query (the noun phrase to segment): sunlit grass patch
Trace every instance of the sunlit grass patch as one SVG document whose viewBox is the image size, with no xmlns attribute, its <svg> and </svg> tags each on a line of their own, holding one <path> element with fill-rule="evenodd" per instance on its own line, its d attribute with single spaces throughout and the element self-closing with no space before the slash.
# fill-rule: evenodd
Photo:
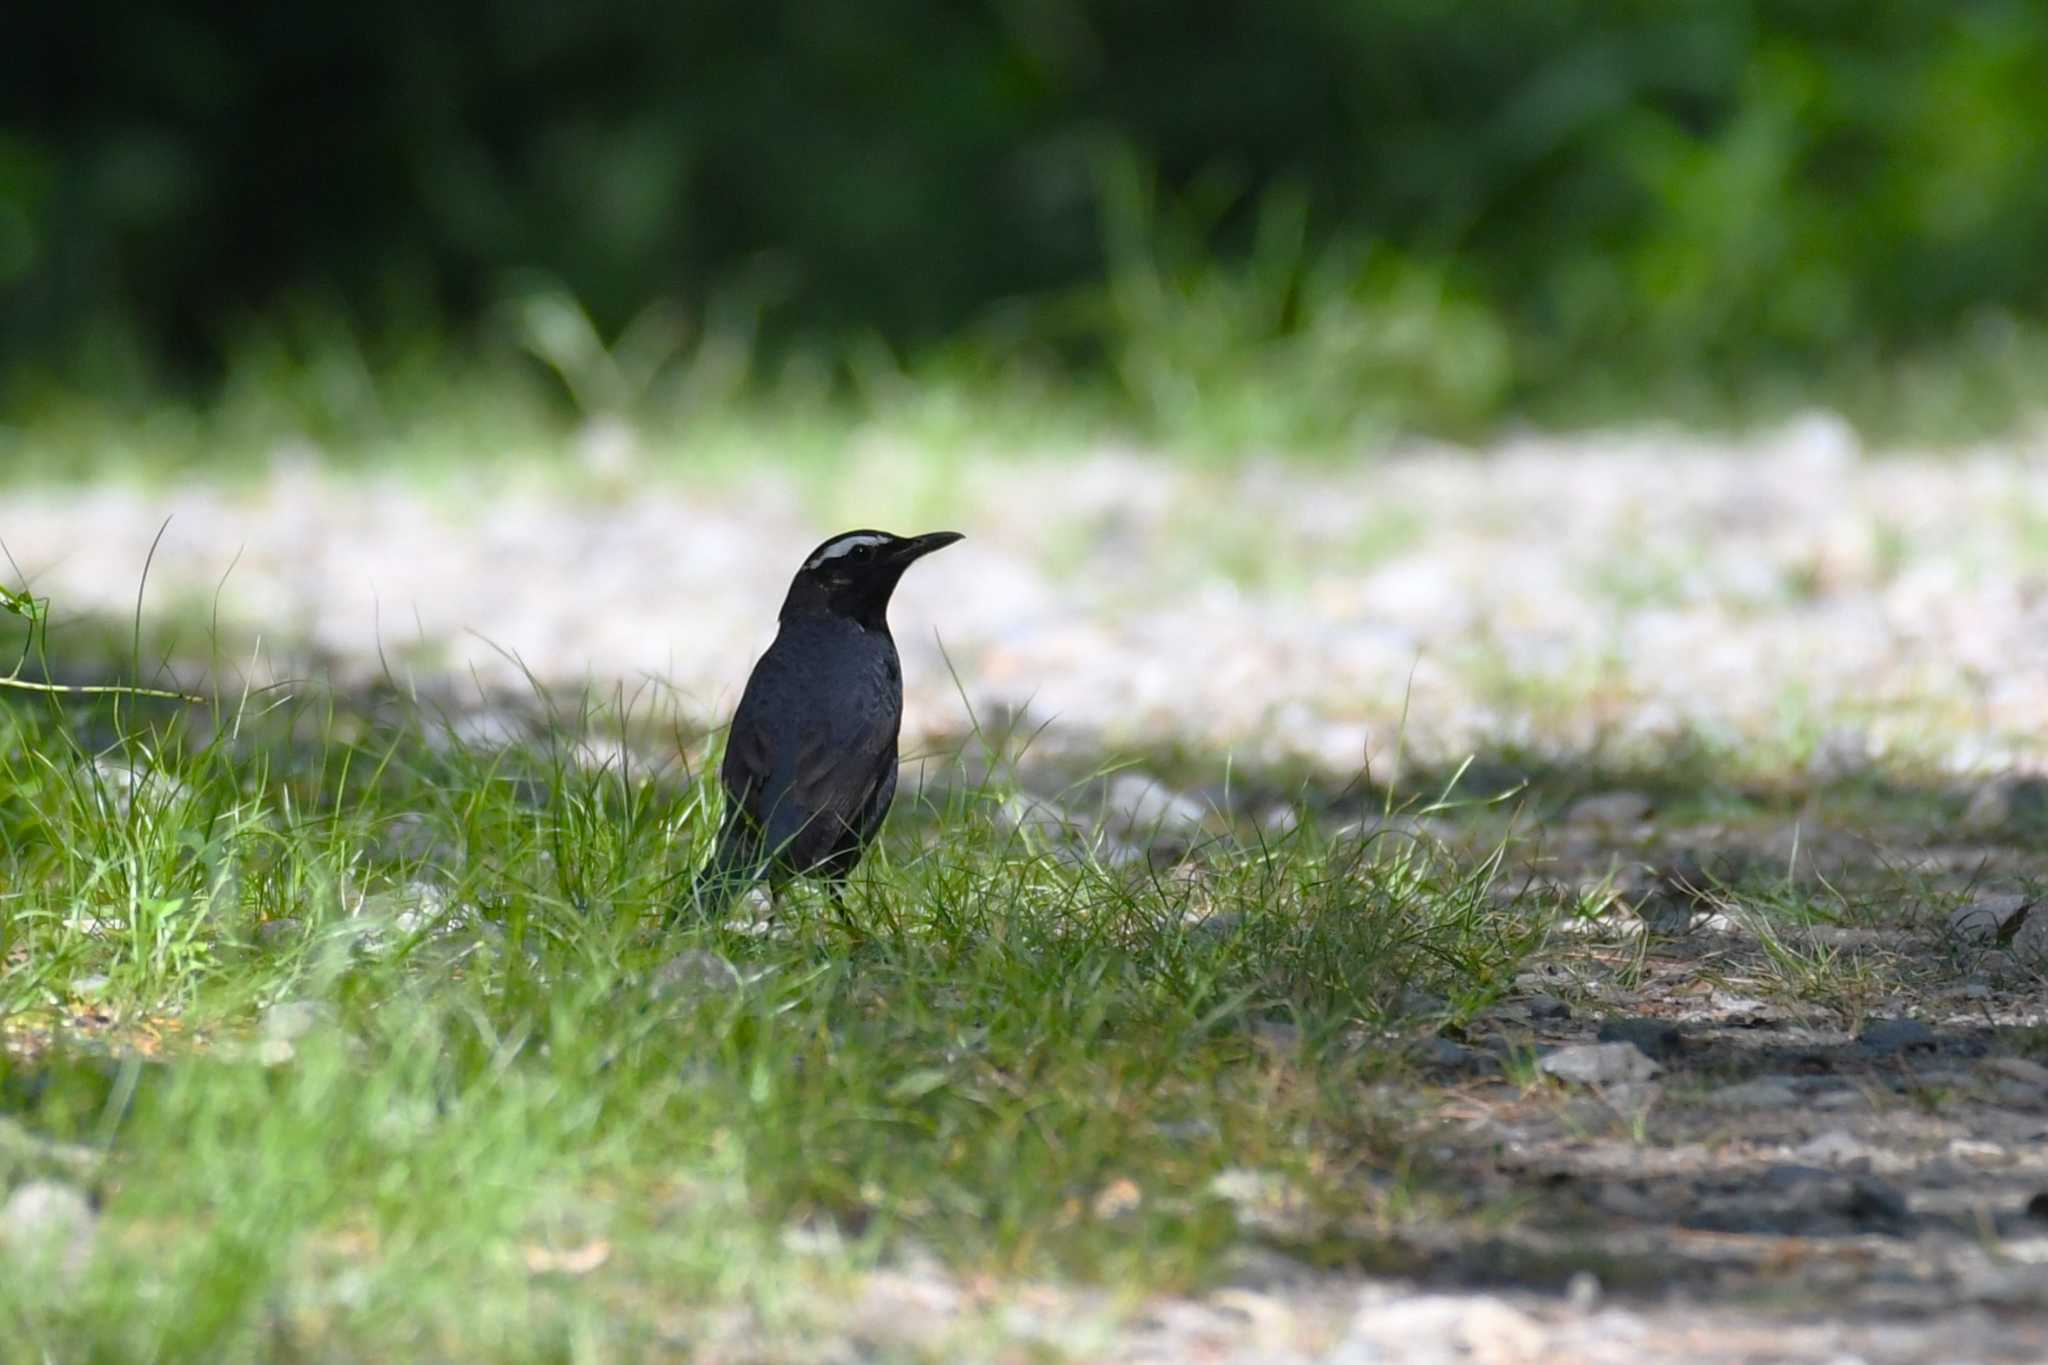
<svg viewBox="0 0 2048 1365">
<path fill-rule="evenodd" d="M 1498 997 L 1545 936 L 1547 915 L 1501 888 L 1498 860 L 1460 858 L 1414 834 L 1337 835 L 1306 825 L 1273 840 L 1213 840 L 1163 864 L 1100 859 L 1082 845 L 1043 845 L 996 818 L 1007 792 L 995 781 L 959 783 L 903 819 L 854 882 L 849 926 L 808 891 L 718 924 L 676 918 L 676 897 L 715 812 L 681 763 L 636 765 L 618 738 L 660 729 L 598 705 L 555 706 L 543 734 L 515 743 L 473 743 L 434 715 L 385 702 L 367 720 L 311 698 L 162 718 L 19 708 L 7 714 L 0 977 L 6 1123 L 26 1138 L 9 1171 L 78 1182 L 103 1208 L 90 1262 L 64 1292 L 10 1276 L 0 1289 L 9 1334 L 58 1357 L 402 1353 L 418 1358 L 533 1358 L 677 1344 L 678 1318 L 800 1322 L 791 1287 L 917 1253 L 959 1269 L 1098 1277 L 1133 1288 L 1198 1284 L 1245 1235 L 1351 1245 L 1431 1206 L 1400 1121 L 1361 1102 L 1422 1022 L 1470 1013 Z M 1269 1221 L 1250 1191 L 1287 1190 Z"/>
</svg>

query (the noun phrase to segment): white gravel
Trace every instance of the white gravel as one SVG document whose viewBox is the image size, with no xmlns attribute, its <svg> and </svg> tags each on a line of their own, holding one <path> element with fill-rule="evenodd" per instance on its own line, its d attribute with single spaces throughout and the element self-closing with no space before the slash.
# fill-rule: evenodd
<svg viewBox="0 0 2048 1365">
<path fill-rule="evenodd" d="M 1390 754 L 1405 711 L 1409 752 L 1447 758 L 1501 739 L 1562 749 L 1698 733 L 1715 740 L 1788 742 L 1840 763 L 1905 752 L 1962 770 L 2040 767 L 2048 695 L 2048 437 L 1964 454 L 1867 456 L 1840 423 L 1818 416 L 1739 447 L 1656 433 L 1512 440 L 1482 453 L 1426 448 L 1329 468 L 1260 461 L 1227 473 L 1111 449 L 1055 460 L 970 459 L 896 497 L 889 478 L 918 460 L 852 452 L 827 489 L 798 488 L 786 472 L 698 491 L 663 471 L 641 483 L 489 479 L 430 493 L 402 479 L 339 479 L 295 459 L 255 487 L 14 489 L 0 514 L 0 539 L 60 615 L 130 613 L 151 537 L 171 519 L 148 581 L 151 606 L 204 607 L 282 651 L 301 643 L 332 659 L 344 685 L 393 665 L 521 688 L 520 666 L 549 682 L 661 679 L 705 719 L 723 713 L 767 639 L 787 578 L 806 550 L 854 514 L 906 533 L 950 525 L 970 538 L 907 576 L 893 615 L 909 678 L 908 739 L 963 732 L 968 710 L 1022 709 L 1064 732 L 1121 745 L 1178 740 L 1260 761 L 1293 758 L 1338 775 Z"/>
</svg>

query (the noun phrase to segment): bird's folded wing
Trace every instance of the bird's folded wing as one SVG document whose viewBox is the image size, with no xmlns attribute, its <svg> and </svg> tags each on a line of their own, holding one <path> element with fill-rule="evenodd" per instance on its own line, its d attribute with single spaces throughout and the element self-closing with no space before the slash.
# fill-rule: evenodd
<svg viewBox="0 0 2048 1365">
<path fill-rule="evenodd" d="M 793 803 L 809 819 L 823 818 L 838 826 L 855 826 L 876 790 L 895 765 L 893 737 L 877 728 L 838 737 L 823 729 L 806 735 L 796 757 L 788 793 Z"/>
</svg>

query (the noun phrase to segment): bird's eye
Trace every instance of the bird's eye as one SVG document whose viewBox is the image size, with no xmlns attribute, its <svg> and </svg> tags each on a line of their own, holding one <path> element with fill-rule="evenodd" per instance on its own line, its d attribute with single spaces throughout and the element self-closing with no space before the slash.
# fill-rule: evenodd
<svg viewBox="0 0 2048 1365">
<path fill-rule="evenodd" d="M 852 558 L 859 560 L 868 560 L 872 554 L 872 546 L 864 544 L 854 546 L 850 553 Z"/>
</svg>

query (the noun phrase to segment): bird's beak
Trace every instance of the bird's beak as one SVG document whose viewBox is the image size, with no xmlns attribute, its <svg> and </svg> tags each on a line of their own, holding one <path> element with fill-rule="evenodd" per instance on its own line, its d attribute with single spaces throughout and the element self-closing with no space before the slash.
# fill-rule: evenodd
<svg viewBox="0 0 2048 1365">
<path fill-rule="evenodd" d="M 950 531 L 940 531 L 905 539 L 896 546 L 892 558 L 904 565 L 965 538 L 961 533 Z"/>
</svg>

